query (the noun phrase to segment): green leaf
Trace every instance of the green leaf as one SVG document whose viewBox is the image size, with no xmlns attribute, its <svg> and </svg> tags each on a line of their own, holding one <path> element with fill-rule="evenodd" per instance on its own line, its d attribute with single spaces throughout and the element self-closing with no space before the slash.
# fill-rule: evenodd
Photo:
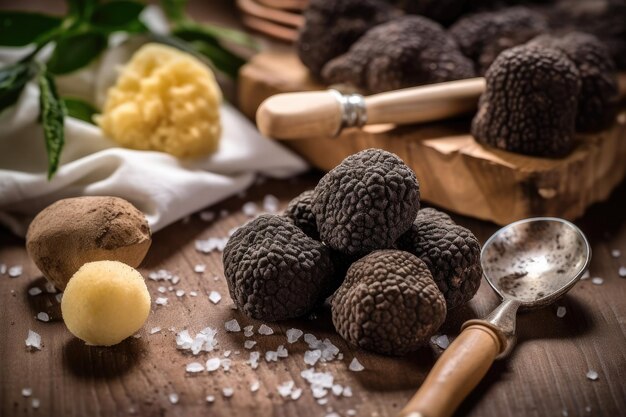
<svg viewBox="0 0 626 417">
<path fill-rule="evenodd" d="M 48 63 L 48 70 L 55 74 L 66 74 L 82 68 L 98 57 L 103 50 L 107 47 L 107 36 L 97 31 L 87 31 L 82 33 L 66 34 L 58 38 L 56 46 Z"/>
<path fill-rule="evenodd" d="M 94 124 L 93 117 L 98 111 L 96 108 L 89 103 L 77 98 L 69 97 L 63 97 L 62 99 L 68 116 L 82 120 L 89 123 Z"/>
<path fill-rule="evenodd" d="M 201 24 L 189 21 L 185 21 L 176 25 L 172 32 L 173 35 L 187 41 L 198 41 L 211 42 L 228 43 L 236 45 L 240 45 L 252 49 L 258 49 L 258 44 L 251 36 L 244 32 L 209 24 Z"/>
<path fill-rule="evenodd" d="M 246 62 L 244 59 L 238 56 L 218 45 L 207 42 L 199 41 L 193 41 L 191 44 L 193 48 L 203 55 L 210 59 L 216 68 L 233 79 L 237 78 L 240 69 Z"/>
<path fill-rule="evenodd" d="M 83 21 L 88 21 L 90 18 L 94 10 L 98 4 L 98 0 L 66 0 L 68 5 L 68 16 L 76 20 Z"/>
<path fill-rule="evenodd" d="M 58 168 L 60 157 L 64 144 L 64 119 L 66 112 L 63 102 L 59 98 L 54 81 L 51 74 L 43 66 L 38 77 L 38 82 L 40 90 L 40 117 L 43 127 L 44 135 L 48 157 L 48 179 L 51 179 L 56 172 Z"/>
<path fill-rule="evenodd" d="M 169 20 L 176 22 L 182 22 L 185 18 L 185 9 L 187 0 L 160 0 L 161 6 Z"/>
<path fill-rule="evenodd" d="M 129 0 L 119 0 L 101 4 L 95 9 L 91 18 L 91 22 L 94 27 L 110 32 L 116 31 L 137 32 L 146 31 L 146 29 L 139 19 L 139 17 L 145 6 L 144 4 Z"/>
<path fill-rule="evenodd" d="M 5 46 L 17 47 L 31 44 L 36 42 L 47 33 L 59 27 L 62 23 L 62 19 L 58 17 L 37 13 L 13 11 L 0 11 L 0 45 Z"/>
<path fill-rule="evenodd" d="M 31 61 L 27 62 L 20 62 L 4 67 L 0 69 L 0 112 L 13 105 L 18 99 L 26 84 L 34 75 L 34 67 Z"/>
</svg>

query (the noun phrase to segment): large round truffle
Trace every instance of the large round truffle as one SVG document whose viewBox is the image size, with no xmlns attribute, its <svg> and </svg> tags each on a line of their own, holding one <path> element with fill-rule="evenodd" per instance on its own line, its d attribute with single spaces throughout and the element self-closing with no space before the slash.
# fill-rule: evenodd
<svg viewBox="0 0 626 417">
<path fill-rule="evenodd" d="M 323 67 L 329 60 L 340 55 L 349 49 L 351 45 L 369 29 L 394 17 L 399 15 L 401 12 L 382 0 L 311 0 L 304 14 L 304 24 L 300 30 L 296 46 L 297 53 L 303 63 L 309 70 L 313 76 L 319 78 Z"/>
<path fill-rule="evenodd" d="M 151 244 L 151 232 L 147 221 L 142 212 L 126 200 L 115 197 L 94 197 L 63 198 L 41 211 L 30 224 L 26 238 L 26 245 L 29 255 L 46 278 L 61 290 L 65 289 L 68 281 L 83 264 L 94 261 L 107 260 L 119 261 L 137 268 L 144 258 Z"/>
<path fill-rule="evenodd" d="M 575 130 L 575 121 L 581 84 L 579 72 L 576 67 L 568 57 L 558 50 L 529 45 L 522 45 L 507 50 L 500 54 L 486 73 L 486 89 L 479 101 L 479 109 L 472 123 L 472 133 L 478 141 L 509 151 L 530 155 L 548 157 L 560 157 L 566 155 L 572 148 Z"/>
<path fill-rule="evenodd" d="M 315 190 L 313 209 L 321 239 L 332 248 L 350 255 L 364 254 L 376 249 L 390 248 L 398 237 L 410 227 L 419 208 L 419 185 L 414 173 L 406 164 L 394 154 L 380 149 L 367 149 L 348 157 L 339 165 L 327 173 L 319 182 Z"/>
<path fill-rule="evenodd" d="M 312 205 L 314 193 L 314 190 L 307 190 L 302 193 L 290 201 L 284 213 L 284 215 L 288 218 L 306 234 L 313 239 L 319 240 L 319 234 L 315 217 L 312 211 Z"/>
<path fill-rule="evenodd" d="M 323 300 L 333 279 L 333 269 L 328 248 L 309 237 L 285 217 L 276 215 L 261 215 L 238 229 L 230 238 L 224 250 L 223 257 L 224 269 L 231 297 L 238 308 L 247 315 L 255 319 L 274 321 L 298 317 L 308 313 Z"/>
<path fill-rule="evenodd" d="M 345 281 L 335 294 L 332 301 L 332 320 L 339 334 L 349 342 L 359 347 L 380 353 L 392 355 L 400 355 L 415 350 L 432 336 L 445 320 L 446 312 L 445 300 L 435 284 L 427 265 L 414 255 L 407 252 L 392 250 L 374 251 L 353 264 L 348 271 Z"/>
<path fill-rule="evenodd" d="M 461 53 L 455 42 L 438 23 L 420 16 L 404 16 L 383 24 L 379 25 L 369 31 L 353 44 L 348 52 L 328 62 L 322 71 L 323 79 L 330 83 L 346 83 L 373 93 L 420 85 L 474 77 L 473 63 Z"/>
<path fill-rule="evenodd" d="M 435 209 L 427 208 L 419 211 L 412 227 L 397 242 L 398 248 L 412 253 L 419 257 L 428 266 L 438 287 L 444 296 L 449 309 L 460 306 L 473 298 L 479 288 L 482 276 L 482 268 L 480 262 L 480 244 L 471 231 L 459 225 L 455 224 L 449 216 Z"/>
<path fill-rule="evenodd" d="M 596 131 L 608 126 L 614 119 L 618 98 L 618 84 L 615 66 L 605 45 L 593 35 L 580 32 L 573 32 L 560 37 L 545 35 L 540 36 L 532 40 L 529 44 L 561 50 L 576 66 L 581 76 L 581 87 L 576 118 L 576 130 L 581 131 Z"/>
<path fill-rule="evenodd" d="M 472 59 L 476 65 L 476 69 L 479 74 L 484 74 L 495 59 L 504 50 L 522 44 L 539 34 L 548 30 L 547 20 L 539 13 L 522 6 L 516 6 L 495 11 L 479 12 L 463 17 L 450 27 L 449 32 L 458 44 L 463 54 Z"/>
</svg>

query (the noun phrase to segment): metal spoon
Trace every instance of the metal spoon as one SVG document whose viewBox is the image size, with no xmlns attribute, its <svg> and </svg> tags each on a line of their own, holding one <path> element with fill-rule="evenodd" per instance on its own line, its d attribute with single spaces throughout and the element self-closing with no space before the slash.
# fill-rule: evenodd
<svg viewBox="0 0 626 417">
<path fill-rule="evenodd" d="M 399 414 L 403 417 L 438 417 L 451 416 L 462 401 L 481 380 L 495 359 L 505 357 L 515 344 L 515 322 L 518 309 L 529 310 L 547 306 L 571 289 L 584 273 L 591 259 L 591 250 L 588 242 L 582 231 L 572 223 L 558 218 L 541 217 L 522 220 L 511 224 L 497 231 L 483 246 L 481 260 L 484 275 L 487 281 L 503 301 L 489 316 L 482 320 L 468 320 L 462 327 L 462 332 L 446 350 L 439 359 L 416 394 Z"/>
</svg>

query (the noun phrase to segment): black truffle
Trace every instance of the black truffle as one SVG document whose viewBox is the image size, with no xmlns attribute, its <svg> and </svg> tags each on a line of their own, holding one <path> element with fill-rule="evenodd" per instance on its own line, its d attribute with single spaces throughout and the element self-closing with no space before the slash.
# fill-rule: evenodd
<svg viewBox="0 0 626 417">
<path fill-rule="evenodd" d="M 500 54 L 486 73 L 486 89 L 479 101 L 479 109 L 472 123 L 472 133 L 478 141 L 506 150 L 534 156 L 553 157 L 563 156 L 571 150 L 574 138 L 576 113 L 581 82 L 579 73 L 575 66 L 567 56 L 558 50 L 528 45 L 522 45 L 507 50 Z"/>
<path fill-rule="evenodd" d="M 352 44 L 368 30 L 376 25 L 387 21 L 400 14 L 399 10 L 380 0 L 312 0 L 304 13 L 304 24 L 300 31 L 296 46 L 298 55 L 303 63 L 310 71 L 313 76 L 319 78 L 323 67 L 328 61 L 348 50 Z"/>
<path fill-rule="evenodd" d="M 412 227 L 397 242 L 398 249 L 404 250 L 412 253 L 419 257 L 428 266 L 439 289 L 445 297 L 448 309 L 460 306 L 470 300 L 476 293 L 480 285 L 482 274 L 482 268 L 480 262 L 480 244 L 471 231 L 459 225 L 455 224 L 449 216 L 435 209 L 427 208 L 419 211 Z"/>
<path fill-rule="evenodd" d="M 290 202 L 285 210 L 284 215 L 287 217 L 306 234 L 310 237 L 316 240 L 319 240 L 319 234 L 315 217 L 312 211 L 312 203 L 314 194 L 314 190 L 307 190 L 302 193 L 290 201 Z"/>
<path fill-rule="evenodd" d="M 321 243 L 310 238 L 285 217 L 274 215 L 261 215 L 238 229 L 230 238 L 224 250 L 223 257 L 224 268 L 230 294 L 236 306 L 247 315 L 256 319 L 274 321 L 298 317 L 308 313 L 322 301 L 333 279 L 333 269 L 328 248 Z"/>
<path fill-rule="evenodd" d="M 408 14 L 420 15 L 433 20 L 446 26 L 452 23 L 462 15 L 466 11 L 468 0 L 397 0 L 392 2 Z"/>
<path fill-rule="evenodd" d="M 402 160 L 392 153 L 378 149 L 367 149 L 349 157 L 322 178 L 315 189 L 315 194 L 312 207 L 322 241 L 332 248 L 349 255 L 365 254 L 376 249 L 390 248 L 398 237 L 410 227 L 419 208 L 419 185 L 414 173 Z"/>
<path fill-rule="evenodd" d="M 578 100 L 578 106 L 576 120 L 576 130 L 581 131 L 597 131 L 607 126 L 614 120 L 618 99 L 618 83 L 616 73 L 616 69 L 605 45 L 593 35 L 577 32 L 571 32 L 562 37 L 543 35 L 532 40 L 529 44 L 558 49 L 562 52 L 577 66 L 581 79 L 581 88 Z"/>
<path fill-rule="evenodd" d="M 330 83 L 346 83 L 373 93 L 426 84 L 435 83 L 473 77 L 474 73 L 472 62 L 462 54 L 454 41 L 439 24 L 421 16 L 404 16 L 373 28 L 364 35 L 344 54 L 328 62 L 322 72 L 323 79 Z"/>
<path fill-rule="evenodd" d="M 435 284 L 428 268 L 424 262 L 410 253 L 396 250 L 383 250 L 373 252 L 353 264 L 348 271 L 345 281 L 335 294 L 332 301 L 332 319 L 338 333 L 349 342 L 359 347 L 376 352 L 391 355 L 401 355 L 416 349 L 429 340 L 445 320 L 446 312 L 445 300 Z"/>
<path fill-rule="evenodd" d="M 458 44 L 462 53 L 474 61 L 476 70 L 480 74 L 484 74 L 489 67 L 499 54 L 506 49 L 522 44 L 541 33 L 547 31 L 548 27 L 547 20 L 539 13 L 522 6 L 517 6 L 495 11 L 483 12 L 472 14 L 462 18 L 449 28 L 449 32 Z"/>
</svg>

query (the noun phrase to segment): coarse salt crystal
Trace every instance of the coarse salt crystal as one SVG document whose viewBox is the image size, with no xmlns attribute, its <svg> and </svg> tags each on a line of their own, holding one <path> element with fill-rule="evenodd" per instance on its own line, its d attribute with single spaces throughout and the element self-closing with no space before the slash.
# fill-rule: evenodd
<svg viewBox="0 0 626 417">
<path fill-rule="evenodd" d="M 155 300 L 155 304 L 158 305 L 164 306 L 167 305 L 168 301 L 169 300 L 165 297 L 159 297 Z"/>
<path fill-rule="evenodd" d="M 252 369 L 254 369 L 258 368 L 260 356 L 260 352 L 256 351 L 252 351 L 254 352 L 250 352 L 250 356 L 248 362 L 250 365 Z"/>
<path fill-rule="evenodd" d="M 615 249 L 611 251 L 611 256 L 614 258 L 619 258 L 621 255 L 621 251 L 617 249 Z"/>
<path fill-rule="evenodd" d="M 42 290 L 38 287 L 33 287 L 29 289 L 28 292 L 29 295 L 34 296 L 38 295 L 42 293 Z"/>
<path fill-rule="evenodd" d="M 356 410 L 354 409 L 349 409 L 346 411 L 346 415 L 352 417 L 352 416 L 356 416 Z"/>
<path fill-rule="evenodd" d="M 254 380 L 250 385 L 250 391 L 252 392 L 256 392 L 258 391 L 260 387 L 260 383 L 258 380 Z"/>
<path fill-rule="evenodd" d="M 258 212 L 258 207 L 256 203 L 252 202 L 246 202 L 242 207 L 242 211 L 246 216 L 250 217 L 254 217 Z"/>
<path fill-rule="evenodd" d="M 41 336 L 37 333 L 29 329 L 27 339 L 26 337 L 25 343 L 27 347 L 30 347 L 34 349 L 41 350 Z"/>
<path fill-rule="evenodd" d="M 161 293 L 165 293 L 167 290 L 167 288 L 163 286 L 159 286 L 157 289 L 157 291 Z"/>
<path fill-rule="evenodd" d="M 214 304 L 218 304 L 221 299 L 222 298 L 220 294 L 216 291 L 211 291 L 209 295 L 209 300 Z"/>
<path fill-rule="evenodd" d="M 302 394 L 302 390 L 301 388 L 297 388 L 293 390 L 292 391 L 290 397 L 292 400 L 296 400 L 300 398 Z"/>
<path fill-rule="evenodd" d="M 449 339 L 447 335 L 438 335 L 440 336 L 435 336 L 431 339 L 433 342 L 435 344 L 440 348 L 445 350 L 449 345 L 450 343 Z"/>
<path fill-rule="evenodd" d="M 206 268 L 206 265 L 202 264 L 196 264 L 194 267 L 194 272 L 198 273 L 202 273 L 205 272 Z"/>
<path fill-rule="evenodd" d="M 626 277 L 626 267 L 622 266 L 623 267 L 620 267 L 618 271 L 618 275 L 623 278 Z"/>
<path fill-rule="evenodd" d="M 199 215 L 200 219 L 206 222 L 209 222 L 215 219 L 215 213 L 211 211 L 203 211 L 199 213 Z"/>
<path fill-rule="evenodd" d="M 201 363 L 197 362 L 193 362 L 188 364 L 187 363 L 186 370 L 187 372 L 192 373 L 196 373 L 204 371 L 205 368 L 204 367 Z"/>
<path fill-rule="evenodd" d="M 171 281 L 171 283 L 175 285 L 179 283 L 180 281 L 180 277 L 178 276 L 174 276 Z"/>
<path fill-rule="evenodd" d="M 62 302 L 62 298 L 63 294 L 61 293 L 59 293 L 55 295 L 56 302 L 60 304 Z"/>
<path fill-rule="evenodd" d="M 7 265 L 3 263 L 1 264 L 0 265 L 0 274 L 5 274 L 7 271 Z"/>
<path fill-rule="evenodd" d="M 338 384 L 334 384 L 331 389 L 332 393 L 336 396 L 338 396 L 342 395 L 343 391 L 343 387 L 342 386 Z"/>
<path fill-rule="evenodd" d="M 276 353 L 277 351 L 277 356 L 280 358 L 284 358 L 288 357 L 288 350 L 283 346 L 285 345 L 279 345 L 277 348 Z"/>
<path fill-rule="evenodd" d="M 222 359 L 221 361 L 221 365 L 225 372 L 227 372 L 229 371 L 232 364 L 232 360 L 230 359 Z"/>
<path fill-rule="evenodd" d="M 211 395 L 207 395 L 209 396 L 206 396 L 206 401 L 209 403 L 213 403 L 215 400 L 215 396 Z"/>
<path fill-rule="evenodd" d="M 364 370 L 365 369 L 363 365 L 359 362 L 357 358 L 355 356 L 351 362 L 348 369 L 354 372 L 359 372 Z"/>
<path fill-rule="evenodd" d="M 604 279 L 600 277 L 595 277 L 591 280 L 593 284 L 598 285 L 602 285 L 604 281 Z"/>
<path fill-rule="evenodd" d="M 199 294 L 195 291 L 190 291 L 189 295 L 193 297 L 195 297 Z"/>
<path fill-rule="evenodd" d="M 228 216 L 229 214 L 228 210 L 224 209 L 223 208 L 220 212 L 220 217 L 222 217 L 223 218 Z"/>
<path fill-rule="evenodd" d="M 277 386 L 277 389 L 280 395 L 284 398 L 290 396 L 290 395 L 295 384 L 293 380 L 291 380 L 283 383 Z"/>
<path fill-rule="evenodd" d="M 57 293 L 57 290 L 55 286 L 50 282 L 46 282 L 45 287 L 47 293 L 53 294 Z"/>
<path fill-rule="evenodd" d="M 40 407 L 40 400 L 38 398 L 34 398 L 31 400 L 31 404 L 32 408 L 37 409 Z"/>
<path fill-rule="evenodd" d="M 245 337 L 249 337 L 253 336 L 253 325 L 248 325 L 243 328 Z"/>
<path fill-rule="evenodd" d="M 45 312 L 39 312 L 36 317 L 37 317 L 38 320 L 44 322 L 49 322 L 50 318 L 48 314 Z"/>
<path fill-rule="evenodd" d="M 322 353 L 321 350 L 317 349 L 315 350 L 309 350 L 305 351 L 304 357 L 304 361 L 306 365 L 314 366 L 318 361 L 321 357 Z"/>
<path fill-rule="evenodd" d="M 291 344 L 297 342 L 302 335 L 303 335 L 303 331 L 299 329 L 291 328 L 286 331 L 287 341 Z"/>
<path fill-rule="evenodd" d="M 590 278 L 591 276 L 589 270 L 586 270 L 581 277 L 581 280 L 585 280 Z"/>
<path fill-rule="evenodd" d="M 20 265 L 15 265 L 17 266 L 12 266 L 12 267 L 8 269 L 8 273 L 9 277 L 14 278 L 16 278 L 20 276 L 23 272 L 23 267 Z"/>
<path fill-rule="evenodd" d="M 222 393 L 224 397 L 229 398 L 233 396 L 234 392 L 233 388 L 227 387 L 226 387 L 222 389 Z"/>
<path fill-rule="evenodd" d="M 586 374 L 586 376 L 588 379 L 593 381 L 598 380 L 599 376 L 597 372 L 593 370 L 589 370 Z"/>
<path fill-rule="evenodd" d="M 223 356 L 225 357 L 229 357 L 231 355 L 232 351 L 230 350 L 226 350 L 225 352 L 224 350 Z"/>
<path fill-rule="evenodd" d="M 181 297 L 184 296 L 185 292 L 184 290 L 177 290 L 175 294 L 176 294 L 177 297 Z"/>
<path fill-rule="evenodd" d="M 221 362 L 220 358 L 211 358 L 207 360 L 206 365 L 206 369 L 208 372 L 212 372 L 216 370 L 221 366 Z"/>
<path fill-rule="evenodd" d="M 21 391 L 22 396 L 25 397 L 30 397 L 32 394 L 32 388 L 23 388 Z"/>
<path fill-rule="evenodd" d="M 263 204 L 263 208 L 266 212 L 271 213 L 277 213 L 279 209 L 279 205 L 280 203 L 277 197 L 268 194 L 264 197 Z"/>
<path fill-rule="evenodd" d="M 151 328 L 151 329 L 149 333 L 151 334 L 154 334 L 160 332 L 161 330 L 161 328 L 159 327 L 155 327 Z"/>
<path fill-rule="evenodd" d="M 262 335 L 272 335 L 274 332 L 272 328 L 262 323 L 258 330 L 258 333 Z"/>
<path fill-rule="evenodd" d="M 559 318 L 563 318 L 566 314 L 567 311 L 565 306 L 559 306 L 557 307 L 556 316 Z"/>
<path fill-rule="evenodd" d="M 352 397 L 353 394 L 352 391 L 351 387 L 347 386 L 343 388 L 343 396 L 346 397 Z"/>
<path fill-rule="evenodd" d="M 176 393 L 170 393 L 168 396 L 169 400 L 171 404 L 177 404 L 179 401 L 179 395 Z"/>
<path fill-rule="evenodd" d="M 241 331 L 241 328 L 237 320 L 235 319 L 234 319 L 227 321 L 225 324 L 225 329 L 229 332 L 237 332 Z"/>
<path fill-rule="evenodd" d="M 250 350 L 248 349 L 252 349 L 255 346 L 257 342 L 252 340 L 246 340 L 244 343 L 244 348 Z"/>
<path fill-rule="evenodd" d="M 265 358 L 266 362 L 276 362 L 278 359 L 278 355 L 276 351 L 272 351 L 270 350 L 265 352 Z"/>
<path fill-rule="evenodd" d="M 323 405 L 327 404 L 328 400 L 327 398 L 320 398 L 316 400 L 319 405 Z"/>
</svg>

